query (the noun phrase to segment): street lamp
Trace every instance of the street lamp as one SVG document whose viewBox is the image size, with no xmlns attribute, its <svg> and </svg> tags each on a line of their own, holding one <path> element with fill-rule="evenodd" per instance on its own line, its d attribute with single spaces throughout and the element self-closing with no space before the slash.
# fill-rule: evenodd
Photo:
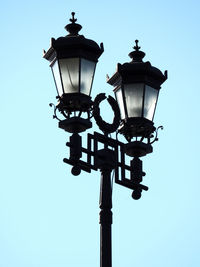
<svg viewBox="0 0 200 267">
<path fill-rule="evenodd" d="M 73 11 L 72 15 L 71 24 L 67 24 L 65 28 L 69 33 L 66 37 L 61 37 L 56 40 L 52 37 L 51 42 L 51 46 L 49 50 L 44 52 L 44 58 L 50 61 L 50 65 L 53 75 L 57 91 L 59 102 L 57 106 L 63 115 L 68 119 L 60 124 L 60 127 L 73 133 L 75 129 L 81 132 L 93 126 L 90 121 L 74 117 L 69 120 L 70 114 L 77 111 L 86 112 L 91 108 L 92 103 L 90 95 L 97 62 L 99 57 L 103 52 L 103 43 L 99 47 L 94 41 L 87 39 L 82 35 L 78 34 L 82 27 L 82 26 L 76 23 L 77 20 L 74 17 L 75 13 Z"/>
<path fill-rule="evenodd" d="M 129 142 L 133 137 L 137 137 L 139 136 L 148 138 L 155 130 L 153 123 L 153 119 L 155 112 L 158 96 L 161 85 L 167 78 L 167 71 L 164 76 L 161 71 L 155 67 L 151 66 L 150 62 L 143 62 L 142 60 L 146 54 L 144 52 L 140 51 L 140 47 L 138 45 L 138 40 L 136 40 L 136 46 L 134 46 L 134 51 L 129 54 L 132 60 L 130 63 L 118 64 L 117 67 L 117 71 L 107 82 L 115 87 L 114 90 L 117 101 L 120 109 L 122 122 L 120 127 L 119 132 L 123 134 Z"/>
<path fill-rule="evenodd" d="M 145 174 L 142 169 L 142 162 L 139 158 L 153 152 L 152 144 L 158 140 L 157 135 L 158 129 L 163 127 L 155 128 L 153 121 L 160 88 L 162 84 L 167 78 L 167 71 L 163 75 L 160 70 L 154 67 L 148 62 L 143 62 L 145 53 L 141 51 L 137 39 L 134 51 L 129 54 L 132 60 L 130 63 L 118 64 L 116 73 L 106 81 L 114 87 L 115 99 L 109 95 L 107 99 L 114 113 L 113 123 L 108 123 L 103 120 L 100 114 L 100 103 L 107 98 L 104 93 L 98 94 L 93 101 L 90 97 L 97 60 L 103 52 L 103 44 L 97 45 L 94 41 L 87 39 L 82 35 L 79 35 L 82 26 L 76 23 L 77 19 L 73 18 L 76 13 L 72 12 L 72 18 L 70 22 L 65 28 L 69 33 L 66 37 L 61 37 L 56 40 L 52 38 L 51 45 L 47 52 L 44 50 L 44 56 L 50 63 L 57 91 L 57 97 L 58 101 L 57 105 L 50 104 L 54 109 L 54 118 L 59 119 L 59 127 L 72 134 L 66 144 L 69 148 L 69 157 L 64 159 L 65 163 L 72 165 L 72 175 L 79 175 L 81 170 L 89 173 L 93 170 L 101 170 L 100 206 L 100 267 L 112 267 L 111 252 L 112 196 L 111 174 L 114 170 L 115 182 L 118 184 L 133 190 L 132 195 L 133 199 L 139 199 L 143 190 L 147 191 L 149 188 L 141 183 Z M 96 132 L 87 134 L 87 146 L 83 147 L 81 133 L 92 127 L 91 118 L 94 118 L 102 134 Z M 128 142 L 124 143 L 109 136 L 114 132 L 122 134 Z M 127 157 L 129 160 L 131 156 L 130 164 L 127 164 Z M 83 154 L 86 154 L 86 160 L 83 160 Z M 61 120 L 57 111 L 63 116 Z"/>
</svg>

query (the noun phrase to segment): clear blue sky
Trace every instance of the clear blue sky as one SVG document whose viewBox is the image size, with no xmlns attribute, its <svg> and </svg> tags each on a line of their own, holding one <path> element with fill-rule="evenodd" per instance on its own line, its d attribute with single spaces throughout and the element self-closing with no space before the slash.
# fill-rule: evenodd
<svg viewBox="0 0 200 267">
<path fill-rule="evenodd" d="M 98 63 L 92 95 L 102 92 L 112 93 L 112 87 L 106 84 L 106 74 L 113 75 L 118 62 L 122 63 L 129 61 L 128 54 L 132 49 L 135 39 L 139 39 L 142 50 L 146 52 L 145 60 L 150 60 L 153 65 L 169 72 L 169 78 L 162 88 L 154 122 L 157 126 L 164 125 L 164 130 L 160 134 L 160 139 L 154 146 L 154 153 L 144 159 L 144 169 L 147 174 L 143 182 L 150 188 L 139 201 L 132 200 L 130 190 L 114 184 L 113 199 L 114 222 L 113 227 L 113 267 L 200 267 L 200 214 L 199 133 L 199 106 L 200 93 L 199 86 L 200 66 L 199 1 L 191 0 L 147 1 L 126 0 L 122 1 L 75 1 L 45 1 L 7 1 L 0 3 L 0 34 L 1 38 L 0 91 L 0 119 L 1 123 L 0 142 L 0 267 L 90 267 L 99 266 L 99 226 L 98 221 L 99 173 L 83 174 L 77 177 L 71 176 L 70 167 L 61 161 L 68 153 L 65 143 L 68 139 L 68 134 L 58 128 L 48 104 L 55 101 L 55 88 L 48 63 L 42 57 L 42 49 L 48 49 L 51 36 L 56 38 L 65 34 L 64 27 L 68 22 L 71 12 L 75 11 L 79 22 L 83 27 L 81 33 L 99 43 L 104 42 L 105 51 Z"/>
</svg>

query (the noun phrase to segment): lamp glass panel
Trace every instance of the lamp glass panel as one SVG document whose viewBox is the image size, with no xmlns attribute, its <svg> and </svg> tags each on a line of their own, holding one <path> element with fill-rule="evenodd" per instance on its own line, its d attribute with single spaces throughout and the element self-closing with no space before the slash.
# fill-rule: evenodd
<svg viewBox="0 0 200 267">
<path fill-rule="evenodd" d="M 143 100 L 144 88 L 144 84 L 142 83 L 136 83 L 132 84 L 125 84 L 124 86 L 125 100 L 127 108 L 128 117 L 141 117 L 142 115 Z"/>
<path fill-rule="evenodd" d="M 56 85 L 57 91 L 59 96 L 62 96 L 63 92 L 61 80 L 59 67 L 57 59 L 51 67 L 53 73 L 54 79 Z"/>
<path fill-rule="evenodd" d="M 79 58 L 69 58 L 65 59 L 60 59 L 60 68 L 62 81 L 63 85 L 64 93 L 79 93 Z"/>
<path fill-rule="evenodd" d="M 81 59 L 81 83 L 80 92 L 87 95 L 90 95 L 93 81 L 95 70 L 96 64 L 95 62 L 84 59 Z"/>
<path fill-rule="evenodd" d="M 153 88 L 147 85 L 145 87 L 145 91 L 144 108 L 144 117 L 150 120 L 153 120 L 153 118 L 156 106 L 157 99 L 159 90 Z"/>
<path fill-rule="evenodd" d="M 125 112 L 123 98 L 122 92 L 121 88 L 118 88 L 115 92 L 116 99 L 118 103 L 119 109 L 120 109 L 121 119 L 125 119 Z"/>
</svg>

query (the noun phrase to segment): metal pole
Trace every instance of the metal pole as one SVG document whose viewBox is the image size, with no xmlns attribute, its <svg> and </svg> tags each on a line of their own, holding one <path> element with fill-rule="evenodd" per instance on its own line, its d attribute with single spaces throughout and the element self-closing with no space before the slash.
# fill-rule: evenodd
<svg viewBox="0 0 200 267">
<path fill-rule="evenodd" d="M 111 209 L 112 207 L 112 198 L 111 177 L 111 173 L 112 169 L 103 169 L 105 168 L 101 169 L 101 180 L 100 197 L 100 201 L 99 206 L 101 210 L 100 211 L 100 263 L 100 267 L 111 267 L 112 265 L 112 247 L 111 242 L 112 244 L 111 237 L 112 213 Z"/>
</svg>

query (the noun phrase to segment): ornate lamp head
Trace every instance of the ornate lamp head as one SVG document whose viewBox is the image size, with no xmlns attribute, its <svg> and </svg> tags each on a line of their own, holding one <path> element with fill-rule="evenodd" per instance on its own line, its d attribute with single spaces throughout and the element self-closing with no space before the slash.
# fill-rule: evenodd
<svg viewBox="0 0 200 267">
<path fill-rule="evenodd" d="M 131 62 L 117 65 L 117 71 L 107 82 L 113 86 L 114 86 L 114 92 L 120 108 L 122 122 L 120 127 L 119 132 L 123 134 L 129 142 L 133 137 L 138 137 L 149 138 L 151 134 L 156 130 L 153 124 L 153 120 L 154 116 L 159 93 L 160 88 L 162 83 L 167 79 L 167 72 L 163 75 L 160 70 L 152 66 L 150 62 L 142 62 L 145 55 L 144 51 L 140 51 L 140 47 L 138 45 L 138 39 L 135 42 L 134 50 L 129 55 L 132 60 Z"/>
<path fill-rule="evenodd" d="M 97 62 L 103 51 L 103 45 L 101 42 L 100 46 L 94 41 L 87 39 L 82 35 L 79 35 L 79 31 L 81 30 L 82 26 L 76 23 L 75 14 L 76 13 L 72 12 L 72 17 L 69 22 L 72 22 L 64 27 L 70 33 L 66 36 L 57 39 L 51 38 L 51 46 L 48 51 L 44 51 L 44 58 L 48 60 L 50 63 L 57 91 L 58 104 L 57 107 L 60 112 L 68 119 L 76 112 L 89 112 L 93 103 L 90 96 Z M 76 124 L 74 117 L 73 119 L 73 127 L 68 126 L 66 127 L 61 123 L 61 127 L 68 131 L 73 131 Z M 89 125 L 82 127 L 76 127 L 81 131 L 86 128 L 87 129 Z"/>
</svg>

